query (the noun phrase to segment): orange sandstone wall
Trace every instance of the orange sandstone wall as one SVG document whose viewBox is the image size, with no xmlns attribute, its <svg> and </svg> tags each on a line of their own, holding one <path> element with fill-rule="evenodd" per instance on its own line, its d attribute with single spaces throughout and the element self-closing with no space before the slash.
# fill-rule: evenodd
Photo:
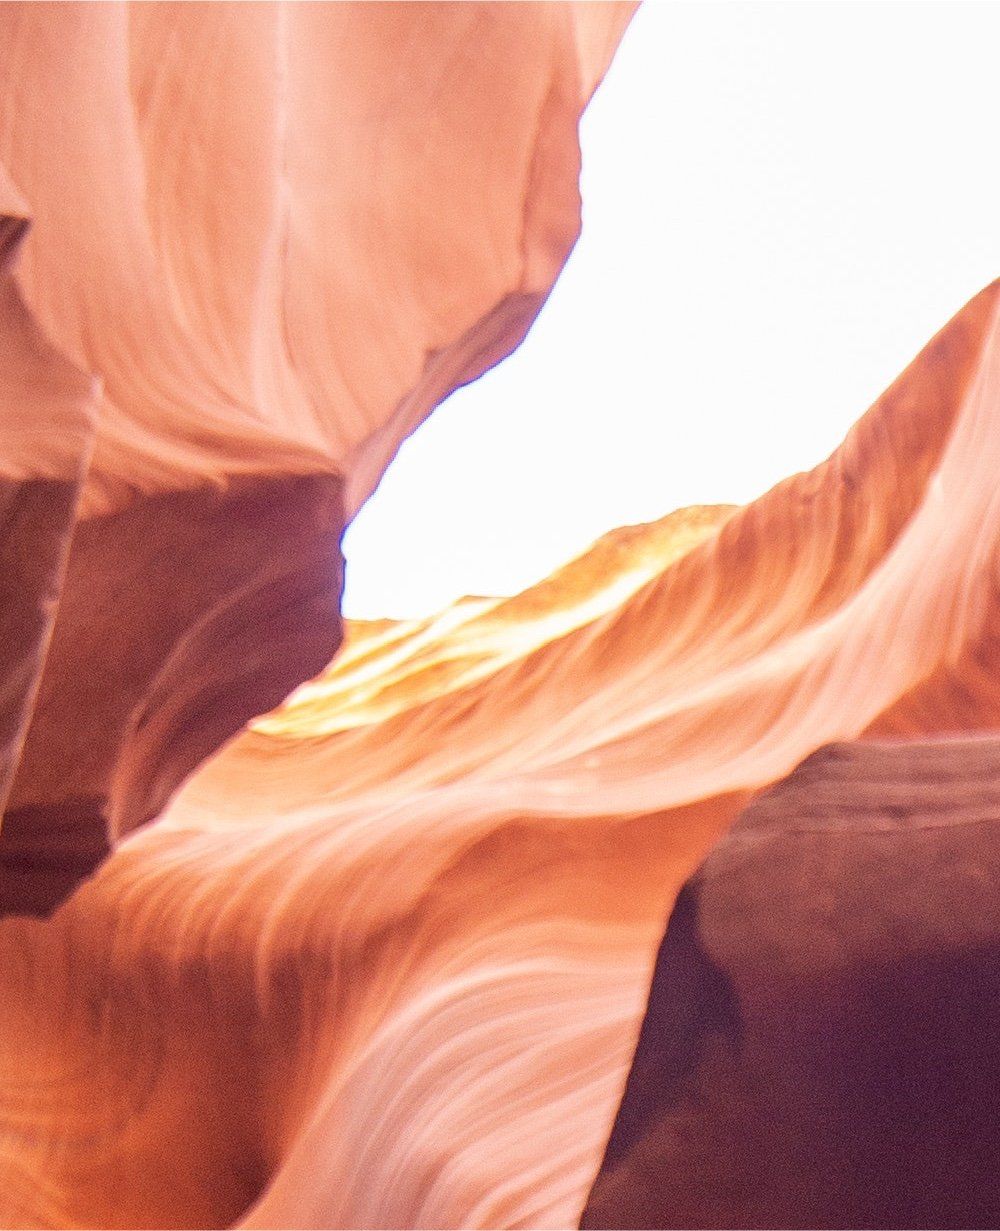
<svg viewBox="0 0 1000 1231">
<path fill-rule="evenodd" d="M 946 326 L 820 468 L 788 480 L 748 508 L 681 515 L 621 539 L 616 579 L 584 557 L 520 603 L 468 600 L 430 626 L 368 628 L 349 642 L 346 659 L 204 765 L 157 823 L 133 835 L 49 922 L 9 919 L 0 929 L 5 975 L 0 1163 L 7 1221 L 99 1225 L 407 1226 L 571 1226 L 580 1216 L 600 1166 L 632 1061 L 659 943 L 675 894 L 746 802 L 825 742 L 858 738 L 895 714 L 931 737 L 955 725 L 952 705 L 905 707 L 925 681 L 977 681 L 971 727 L 996 725 L 995 672 L 981 650 L 994 616 L 1000 353 L 997 288 L 988 288 Z"/>
<path fill-rule="evenodd" d="M 875 785 L 828 792 L 848 814 L 870 811 L 895 764 L 885 736 L 908 739 L 921 766 L 942 734 L 996 728 L 1000 313 L 997 285 L 985 289 L 936 336 L 826 462 L 741 510 L 690 510 L 610 538 L 522 597 L 466 600 L 432 622 L 350 630 L 344 657 L 259 722 L 243 726 L 326 665 L 339 641 L 340 534 L 403 438 L 455 385 L 476 376 L 517 344 L 551 286 L 579 228 L 577 121 L 632 10 L 621 5 L 13 5 L 0 11 L 0 414 L 1 587 L 0 771 L 8 805 L 0 841 L 0 1219 L 16 1226 L 571 1226 L 587 1206 L 591 1223 L 678 1209 L 641 1168 L 664 1165 L 662 1123 L 647 1081 L 641 1023 L 656 1055 L 669 1043 L 646 1000 L 682 967 L 654 959 L 677 892 L 747 803 L 750 832 L 759 796 L 830 740 L 872 743 L 846 758 Z M 993 764 L 979 744 L 946 762 L 957 785 Z M 728 918 L 707 936 L 720 954 L 753 953 Z M 917 903 L 889 920 L 942 948 Z M 748 1208 L 735 1197 L 716 1220 L 739 1225 Z M 770 866 L 750 864 L 748 910 Z M 742 1003 L 765 1037 L 751 979 Z M 934 815 L 929 801 L 911 798 L 908 816 Z"/>
</svg>

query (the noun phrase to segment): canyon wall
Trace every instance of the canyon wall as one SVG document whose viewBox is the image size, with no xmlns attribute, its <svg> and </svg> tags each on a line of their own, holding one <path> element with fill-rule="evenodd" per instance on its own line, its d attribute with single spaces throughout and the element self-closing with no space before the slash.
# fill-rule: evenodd
<svg viewBox="0 0 1000 1231">
<path fill-rule="evenodd" d="M 4 593 L 0 702 L 0 783 L 8 813 L 0 841 L 0 909 L 41 909 L 98 860 L 117 836 L 155 817 L 184 778 L 215 748 L 326 665 L 340 641 L 341 533 L 405 438 L 452 389 L 478 376 L 518 344 L 546 297 L 580 230 L 578 121 L 633 11 L 631 4 L 253 4 L 13 4 L 0 13 L 0 299 Z"/>
<path fill-rule="evenodd" d="M 988 1227 L 997 1222 L 998 1088 L 992 1079 L 1000 1054 L 992 1023 L 1000 992 L 999 933 L 993 895 L 1000 863 L 1000 739 L 981 734 L 976 737 L 828 745 L 751 805 L 679 896 L 657 962 L 648 1006 L 626 1091 L 583 1222 L 585 1227 Z"/>
<path fill-rule="evenodd" d="M 827 789 L 815 770 L 794 775 L 772 805 L 762 796 L 712 860 L 740 860 L 740 909 L 715 908 L 705 944 L 733 956 L 741 1010 L 767 1053 L 769 1013 L 810 1002 L 809 970 L 841 1007 L 855 1003 L 838 955 L 874 987 L 881 934 L 909 934 L 916 957 L 958 945 L 968 972 L 990 936 L 965 882 L 988 870 L 991 846 L 970 854 L 961 843 L 988 819 L 993 738 L 938 755 L 923 750 L 949 732 L 996 727 L 998 678 L 992 667 L 1000 430 L 1000 288 L 990 286 L 946 326 L 825 462 L 742 509 L 698 509 L 616 535 L 518 600 L 468 599 L 434 621 L 351 627 L 343 659 L 204 764 L 156 823 L 134 833 L 48 922 L 9 918 L 3 926 L 2 1190 L 8 1222 L 78 1225 L 419 1226 L 570 1226 L 587 1207 L 589 1224 L 667 1222 L 682 1208 L 724 1226 L 748 1221 L 736 1176 L 713 1205 L 674 1205 L 669 1089 L 648 1055 L 666 1063 L 684 1040 L 659 1013 L 662 981 L 683 980 L 692 913 L 677 914 L 655 964 L 675 895 L 747 803 L 826 743 L 860 740 L 855 783 Z M 807 973 L 766 993 L 756 978 L 769 942 L 749 911 L 764 915 Z M 878 927 L 839 914 L 854 880 L 880 888 Z M 938 996 L 935 1022 L 954 1033 L 979 1010 L 976 988 L 952 1002 Z M 945 1132 L 980 1050 L 954 1052 L 961 1079 L 937 1092 Z M 919 827 L 939 824 L 942 789 L 958 815 L 946 860 Z M 831 843 L 794 836 L 832 798 Z M 875 842 L 881 864 L 866 866 L 865 818 L 894 807 Z M 812 1091 L 815 1057 L 805 1046 L 786 1080 Z M 713 862 L 686 893 L 716 900 Z M 764 808 L 769 845 L 744 851 Z M 721 1088 L 731 1090 L 755 1071 L 751 1052 Z M 864 1030 L 848 1021 L 834 1041 L 865 1043 Z M 766 1212 L 823 1211 L 789 1201 Z M 926 873 L 927 893 L 902 892 Z"/>
<path fill-rule="evenodd" d="M 405 436 L 456 385 L 477 376 L 519 342 L 556 277 L 579 228 L 577 121 L 632 11 L 619 5 L 68 6 L 8 5 L 0 15 L 2 338 L 0 767 L 7 804 L 0 842 L 0 1220 L 13 1226 L 563 1227 L 573 1225 L 964 1225 L 994 1221 L 995 1099 L 978 1077 L 997 1060 L 986 1022 L 996 995 L 989 893 L 995 870 L 1000 414 L 1000 285 L 983 290 L 935 337 L 826 461 L 742 509 L 698 508 L 615 533 L 522 596 L 469 598 L 431 620 L 350 625 L 339 657 L 340 534 Z"/>
</svg>

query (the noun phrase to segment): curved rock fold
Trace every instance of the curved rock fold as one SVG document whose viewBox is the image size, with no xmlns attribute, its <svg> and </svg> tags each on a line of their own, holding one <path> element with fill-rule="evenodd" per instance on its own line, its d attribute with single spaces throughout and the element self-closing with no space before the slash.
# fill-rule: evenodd
<svg viewBox="0 0 1000 1231">
<path fill-rule="evenodd" d="M 631 14 L 631 5 L 12 5 L 0 12 L 0 783 L 0 1221 L 19 1226 L 559 1227 L 584 1225 L 964 1225 L 995 1220 L 996 1099 L 978 1076 L 996 1062 L 988 1018 L 997 994 L 990 889 L 995 877 L 1000 404 L 1000 283 L 984 289 L 935 337 L 826 461 L 742 509 L 698 508 L 615 533 L 520 597 L 467 599 L 431 620 L 348 625 L 340 657 L 341 534 L 406 435 L 458 384 L 475 378 L 517 345 L 548 293 L 579 231 L 577 122 Z"/>
</svg>

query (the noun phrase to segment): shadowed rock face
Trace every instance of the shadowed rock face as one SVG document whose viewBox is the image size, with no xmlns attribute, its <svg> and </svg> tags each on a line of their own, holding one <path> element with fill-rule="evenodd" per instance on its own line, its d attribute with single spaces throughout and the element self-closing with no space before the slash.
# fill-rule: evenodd
<svg viewBox="0 0 1000 1231">
<path fill-rule="evenodd" d="M 0 877 L 0 911 L 23 910 L 29 868 L 36 879 L 29 897 L 36 908 L 51 909 L 71 886 L 70 871 L 90 873 L 83 851 L 97 858 L 109 848 L 92 833 L 102 823 L 112 839 L 154 818 L 187 775 L 254 716 L 280 702 L 295 685 L 324 667 L 339 645 L 342 568 L 338 534 L 343 521 L 340 481 L 325 478 L 241 480 L 225 492 L 205 490 L 144 499 L 121 512 L 82 521 L 74 537 L 44 671 L 10 795 L 10 810 L 0 833 L 0 866 L 18 874 Z M 38 852 L 31 858 L 30 830 L 38 826 Z M 88 818 L 79 836 L 71 834 L 73 821 Z"/>
<path fill-rule="evenodd" d="M 1000 929 L 994 897 L 1000 866 L 1000 740 L 838 745 L 819 752 L 749 808 L 681 892 L 660 950 L 638 1047 L 603 1163 L 583 1216 L 584 1227 L 987 1227 L 1000 1219 L 996 1175 L 1000 1154 L 1000 1089 L 991 1077 L 1000 1062 L 1000 1043 L 993 1025 L 1000 1000 Z"/>
<path fill-rule="evenodd" d="M 174 723 L 161 742 L 190 763 L 176 771 L 176 782 L 255 714 L 281 700 L 294 684 L 326 664 L 339 642 L 339 598 L 342 574 L 338 532 L 343 520 L 339 481 L 326 478 L 241 481 L 224 492 L 205 490 L 144 499 L 122 512 L 84 520 L 75 534 L 46 665 L 10 803 L 14 808 L 76 797 L 109 798 L 113 786 L 126 791 L 125 745 L 152 741 L 151 722 Z M 119 801 L 113 811 L 129 817 L 128 828 L 152 818 L 159 807 L 133 800 L 131 807 Z M 153 785 L 164 772 L 145 764 L 146 790 L 163 802 L 170 790 Z M 202 736 L 205 744 L 185 752 L 182 743 Z M 271 685 L 253 677 L 264 670 L 275 677 Z M 296 651 L 295 637 L 317 644 Z M 256 695 L 241 701 L 241 688 Z M 267 654 L 269 643 L 283 653 Z"/>
<path fill-rule="evenodd" d="M 111 850 L 106 813 L 106 801 L 102 798 L 66 799 L 61 803 L 9 809 L 4 815 L 0 841 L 0 914 L 42 916 L 50 914 L 88 876 L 106 859 Z"/>
<path fill-rule="evenodd" d="M 0 419 L 3 423 L 0 472 L 0 813 L 4 807 L 16 772 L 50 637 L 92 441 L 95 384 L 50 345 L 27 308 L 14 275 L 15 262 L 27 228 L 25 209 L 0 165 Z"/>
<path fill-rule="evenodd" d="M 76 482 L 38 479 L 20 483 L 0 479 L 0 643 L 4 648 L 0 678 L 0 807 L 6 802 L 20 758 L 54 618 L 56 599 L 61 583 L 80 488 Z"/>
</svg>

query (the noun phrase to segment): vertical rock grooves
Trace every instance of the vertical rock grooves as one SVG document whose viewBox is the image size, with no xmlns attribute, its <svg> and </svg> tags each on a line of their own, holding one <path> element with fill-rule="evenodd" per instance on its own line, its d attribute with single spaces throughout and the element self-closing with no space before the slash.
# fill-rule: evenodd
<svg viewBox="0 0 1000 1231">
<path fill-rule="evenodd" d="M 339 642 L 340 535 L 404 439 L 458 384 L 474 378 L 517 346 L 548 294 L 579 232 L 577 123 L 633 11 L 632 4 L 556 5 L 58 5 L 13 4 L 0 10 L 0 531 L 0 793 L 19 814 L 17 848 L 27 857 L 29 820 L 73 816 L 74 799 L 96 800 L 113 837 L 154 819 L 189 772 L 244 725 L 326 664 Z M 60 843 L 40 832 L 46 860 Z"/>
<path fill-rule="evenodd" d="M 24 209 L 0 161 L 0 412 L 5 426 L 0 464 L 0 811 L 4 807 L 18 763 L 47 648 L 93 434 L 94 383 L 67 361 L 46 339 L 23 301 L 14 273 L 27 228 Z"/>
</svg>

